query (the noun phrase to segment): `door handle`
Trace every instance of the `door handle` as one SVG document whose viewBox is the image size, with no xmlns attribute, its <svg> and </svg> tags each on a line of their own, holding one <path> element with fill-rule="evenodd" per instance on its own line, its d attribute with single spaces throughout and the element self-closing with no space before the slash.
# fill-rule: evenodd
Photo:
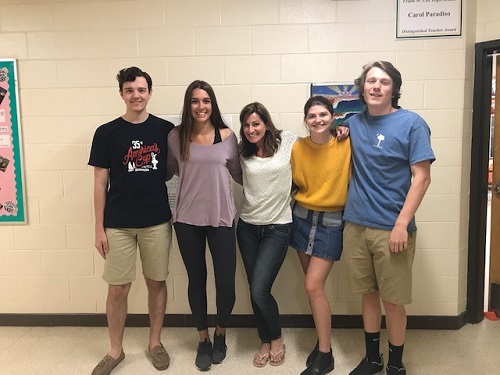
<svg viewBox="0 0 500 375">
<path fill-rule="evenodd" d="M 500 183 L 498 183 L 494 185 L 492 189 L 496 194 L 500 194 Z"/>
</svg>

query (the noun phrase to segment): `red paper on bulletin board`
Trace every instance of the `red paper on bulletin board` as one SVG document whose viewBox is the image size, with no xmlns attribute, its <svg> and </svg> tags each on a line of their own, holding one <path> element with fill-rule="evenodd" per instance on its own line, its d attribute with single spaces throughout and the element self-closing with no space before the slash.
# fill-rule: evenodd
<svg viewBox="0 0 500 375">
<path fill-rule="evenodd" d="M 15 59 L 0 59 L 0 224 L 26 223 L 25 195 L 23 173 L 19 106 L 16 63 Z"/>
</svg>

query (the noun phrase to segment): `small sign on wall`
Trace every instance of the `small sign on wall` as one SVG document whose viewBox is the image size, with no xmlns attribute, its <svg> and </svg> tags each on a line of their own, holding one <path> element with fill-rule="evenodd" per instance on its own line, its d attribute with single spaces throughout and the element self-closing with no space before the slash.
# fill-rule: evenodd
<svg viewBox="0 0 500 375">
<path fill-rule="evenodd" d="M 11 224 L 16 223 L 26 223 L 25 195 L 23 173 L 20 125 L 20 118 L 17 80 L 16 61 L 13 59 L 0 59 L 0 224 L 5 223 Z"/>
<path fill-rule="evenodd" d="M 462 32 L 462 0 L 397 0 L 396 35 L 396 39 L 409 38 L 432 37 L 455 36 L 461 36 Z"/>
</svg>

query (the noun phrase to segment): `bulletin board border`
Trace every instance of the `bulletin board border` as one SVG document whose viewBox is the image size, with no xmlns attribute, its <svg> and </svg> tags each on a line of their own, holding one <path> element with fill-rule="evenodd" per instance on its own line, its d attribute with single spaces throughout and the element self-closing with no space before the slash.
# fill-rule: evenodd
<svg viewBox="0 0 500 375">
<path fill-rule="evenodd" d="M 5 224 L 27 224 L 26 207 L 26 197 L 25 188 L 22 140 L 21 122 L 19 96 L 17 66 L 16 59 L 8 58 L 0 58 L 0 69 L 7 68 L 8 86 L 8 91 L 10 106 L 6 110 L 10 110 L 11 125 L 11 144 L 13 155 L 14 176 L 14 180 L 3 182 L 14 185 L 17 204 L 15 212 L 8 214 L 4 214 L 4 210 L 0 211 L 0 225 Z"/>
</svg>

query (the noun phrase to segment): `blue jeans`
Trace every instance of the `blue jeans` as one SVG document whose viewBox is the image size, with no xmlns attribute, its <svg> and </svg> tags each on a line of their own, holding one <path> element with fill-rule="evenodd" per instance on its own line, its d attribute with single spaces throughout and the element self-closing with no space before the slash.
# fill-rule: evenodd
<svg viewBox="0 0 500 375">
<path fill-rule="evenodd" d="M 238 243 L 246 271 L 251 294 L 251 301 L 256 321 L 259 337 L 263 343 L 268 343 L 281 337 L 281 327 L 277 302 L 271 293 L 272 286 L 282 265 L 286 255 L 290 234 L 291 224 L 255 225 L 247 223 L 240 218 L 237 227 L 237 235 Z"/>
</svg>

